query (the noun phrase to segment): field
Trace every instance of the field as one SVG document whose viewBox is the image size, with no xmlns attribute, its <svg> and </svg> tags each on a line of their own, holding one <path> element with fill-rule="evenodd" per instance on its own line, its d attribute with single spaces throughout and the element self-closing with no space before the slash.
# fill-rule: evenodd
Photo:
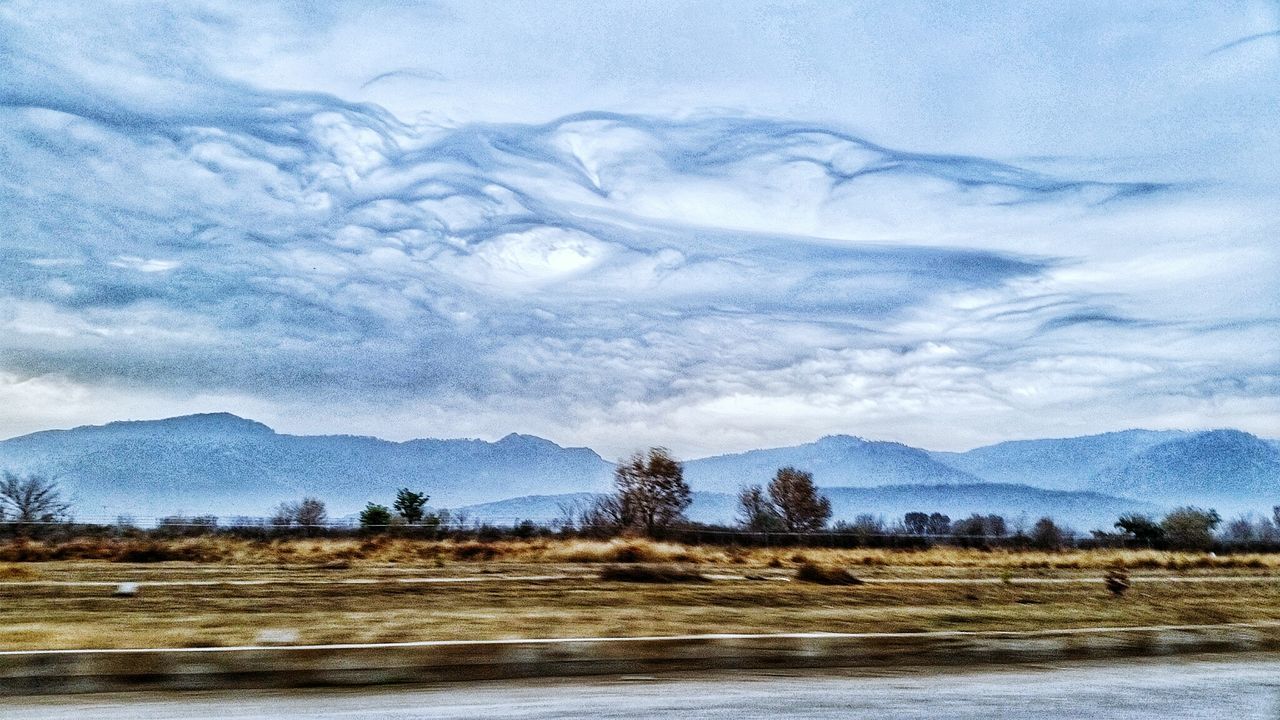
<svg viewBox="0 0 1280 720">
<path fill-rule="evenodd" d="M 1031 552 L 936 549 L 925 550 L 733 549 L 641 541 L 534 540 L 484 543 L 419 541 L 386 538 L 259 541 L 206 537 L 174 540 L 95 540 L 57 545 L 0 545 L 0 649 L 234 646 L 266 642 L 315 643 L 752 632 L 904 632 L 1280 621 L 1280 556 L 1111 551 Z M 827 585 L 799 580 L 797 570 L 805 566 L 847 570 L 863 584 Z M 1133 587 L 1120 597 L 1106 590 L 1103 574 L 1124 567 Z M 136 596 L 113 596 L 121 581 L 141 584 Z"/>
</svg>

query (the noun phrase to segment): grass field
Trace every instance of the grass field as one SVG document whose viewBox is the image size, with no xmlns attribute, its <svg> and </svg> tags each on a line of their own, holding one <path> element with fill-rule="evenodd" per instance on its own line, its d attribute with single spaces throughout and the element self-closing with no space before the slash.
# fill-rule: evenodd
<svg viewBox="0 0 1280 720">
<path fill-rule="evenodd" d="M 999 552 L 947 549 L 912 551 L 690 547 L 634 540 L 464 543 L 371 539 L 259 542 L 213 537 L 166 541 L 91 541 L 76 547 L 27 546 L 24 557 L 57 559 L 0 563 L 0 649 L 245 645 L 269 638 L 305 643 L 685 634 L 689 633 L 827 631 L 902 632 L 1238 622 L 1280 619 L 1280 555 L 1213 556 L 1145 551 Z M 831 586 L 797 580 L 797 569 L 805 563 L 848 570 L 866 584 Z M 1126 567 L 1134 587 L 1120 598 L 1108 593 L 1100 576 L 1115 567 Z M 140 582 L 137 596 L 113 597 L 116 582 Z M 640 570 L 604 573 L 600 571 L 622 565 Z M 671 582 L 634 582 L 654 574 Z"/>
</svg>

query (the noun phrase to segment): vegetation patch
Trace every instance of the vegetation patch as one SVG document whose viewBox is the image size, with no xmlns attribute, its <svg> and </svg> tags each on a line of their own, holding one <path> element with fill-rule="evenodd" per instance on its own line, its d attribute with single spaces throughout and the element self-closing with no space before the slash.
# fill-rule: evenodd
<svg viewBox="0 0 1280 720">
<path fill-rule="evenodd" d="M 487 543 L 473 542 L 461 544 L 454 549 L 454 557 L 459 560 L 465 561 L 470 560 L 482 560 L 486 561 L 494 559 L 498 555 L 498 551 L 494 546 Z"/>
<path fill-rule="evenodd" d="M 661 565 L 635 565 L 612 565 L 602 568 L 599 574 L 601 580 L 617 582 L 669 584 L 680 583 L 700 583 L 709 582 L 708 578 L 700 573 L 673 566 Z"/>
<path fill-rule="evenodd" d="M 39 575 L 38 571 L 26 566 L 5 564 L 0 564 L 0 580 L 25 580 L 33 578 Z"/>
<path fill-rule="evenodd" d="M 801 581 L 825 585 L 860 585 L 865 583 L 851 574 L 846 569 L 839 567 L 825 566 L 810 562 L 805 562 L 797 569 L 795 577 Z"/>
</svg>

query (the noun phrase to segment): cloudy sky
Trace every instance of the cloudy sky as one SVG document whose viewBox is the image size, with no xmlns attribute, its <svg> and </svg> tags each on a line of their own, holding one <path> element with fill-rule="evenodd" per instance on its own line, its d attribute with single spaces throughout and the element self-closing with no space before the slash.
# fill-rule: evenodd
<svg viewBox="0 0 1280 720">
<path fill-rule="evenodd" d="M 1231 427 L 1280 436 L 1280 4 L 1272 2 L 622 2 L 112 3 L 0 2 L 0 434 L 225 409 L 290 432 L 491 438 L 517 430 L 612 454 L 663 443 L 688 456 L 804 441 L 835 432 L 952 450 L 1010 438 L 1072 435 L 1120 429 Z"/>
</svg>

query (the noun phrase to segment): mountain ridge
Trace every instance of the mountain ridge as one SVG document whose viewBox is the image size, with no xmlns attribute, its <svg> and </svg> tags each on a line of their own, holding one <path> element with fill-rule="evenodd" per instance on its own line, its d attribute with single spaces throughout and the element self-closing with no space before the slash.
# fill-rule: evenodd
<svg viewBox="0 0 1280 720">
<path fill-rule="evenodd" d="M 81 512 L 265 514 L 278 501 L 312 493 L 326 500 L 335 514 L 354 511 L 369 501 L 388 502 L 398 486 L 427 490 L 436 505 L 464 507 L 525 497 L 604 492 L 610 487 L 613 465 L 589 447 L 566 447 L 536 435 L 510 433 L 496 440 L 419 438 L 397 441 L 358 435 L 290 435 L 230 413 L 205 413 L 154 420 L 131 420 L 35 432 L 0 441 L 0 469 L 59 476 Z M 972 495 L 985 487 L 992 507 L 999 506 L 1001 493 L 1031 498 L 1027 491 L 1094 493 L 1113 499 L 1141 498 L 1153 507 L 1212 502 L 1224 509 L 1265 509 L 1280 501 L 1280 443 L 1237 430 L 1157 431 L 1136 429 L 1069 438 L 1007 441 L 958 453 L 928 451 L 901 443 L 834 434 L 794 446 L 763 448 L 685 461 L 685 476 L 695 493 L 733 496 L 743 484 L 766 484 L 778 467 L 789 465 L 813 472 L 818 486 L 845 494 L 876 490 L 878 503 L 891 495 L 904 503 L 902 487 L 915 488 L 922 497 L 948 486 Z"/>
</svg>

